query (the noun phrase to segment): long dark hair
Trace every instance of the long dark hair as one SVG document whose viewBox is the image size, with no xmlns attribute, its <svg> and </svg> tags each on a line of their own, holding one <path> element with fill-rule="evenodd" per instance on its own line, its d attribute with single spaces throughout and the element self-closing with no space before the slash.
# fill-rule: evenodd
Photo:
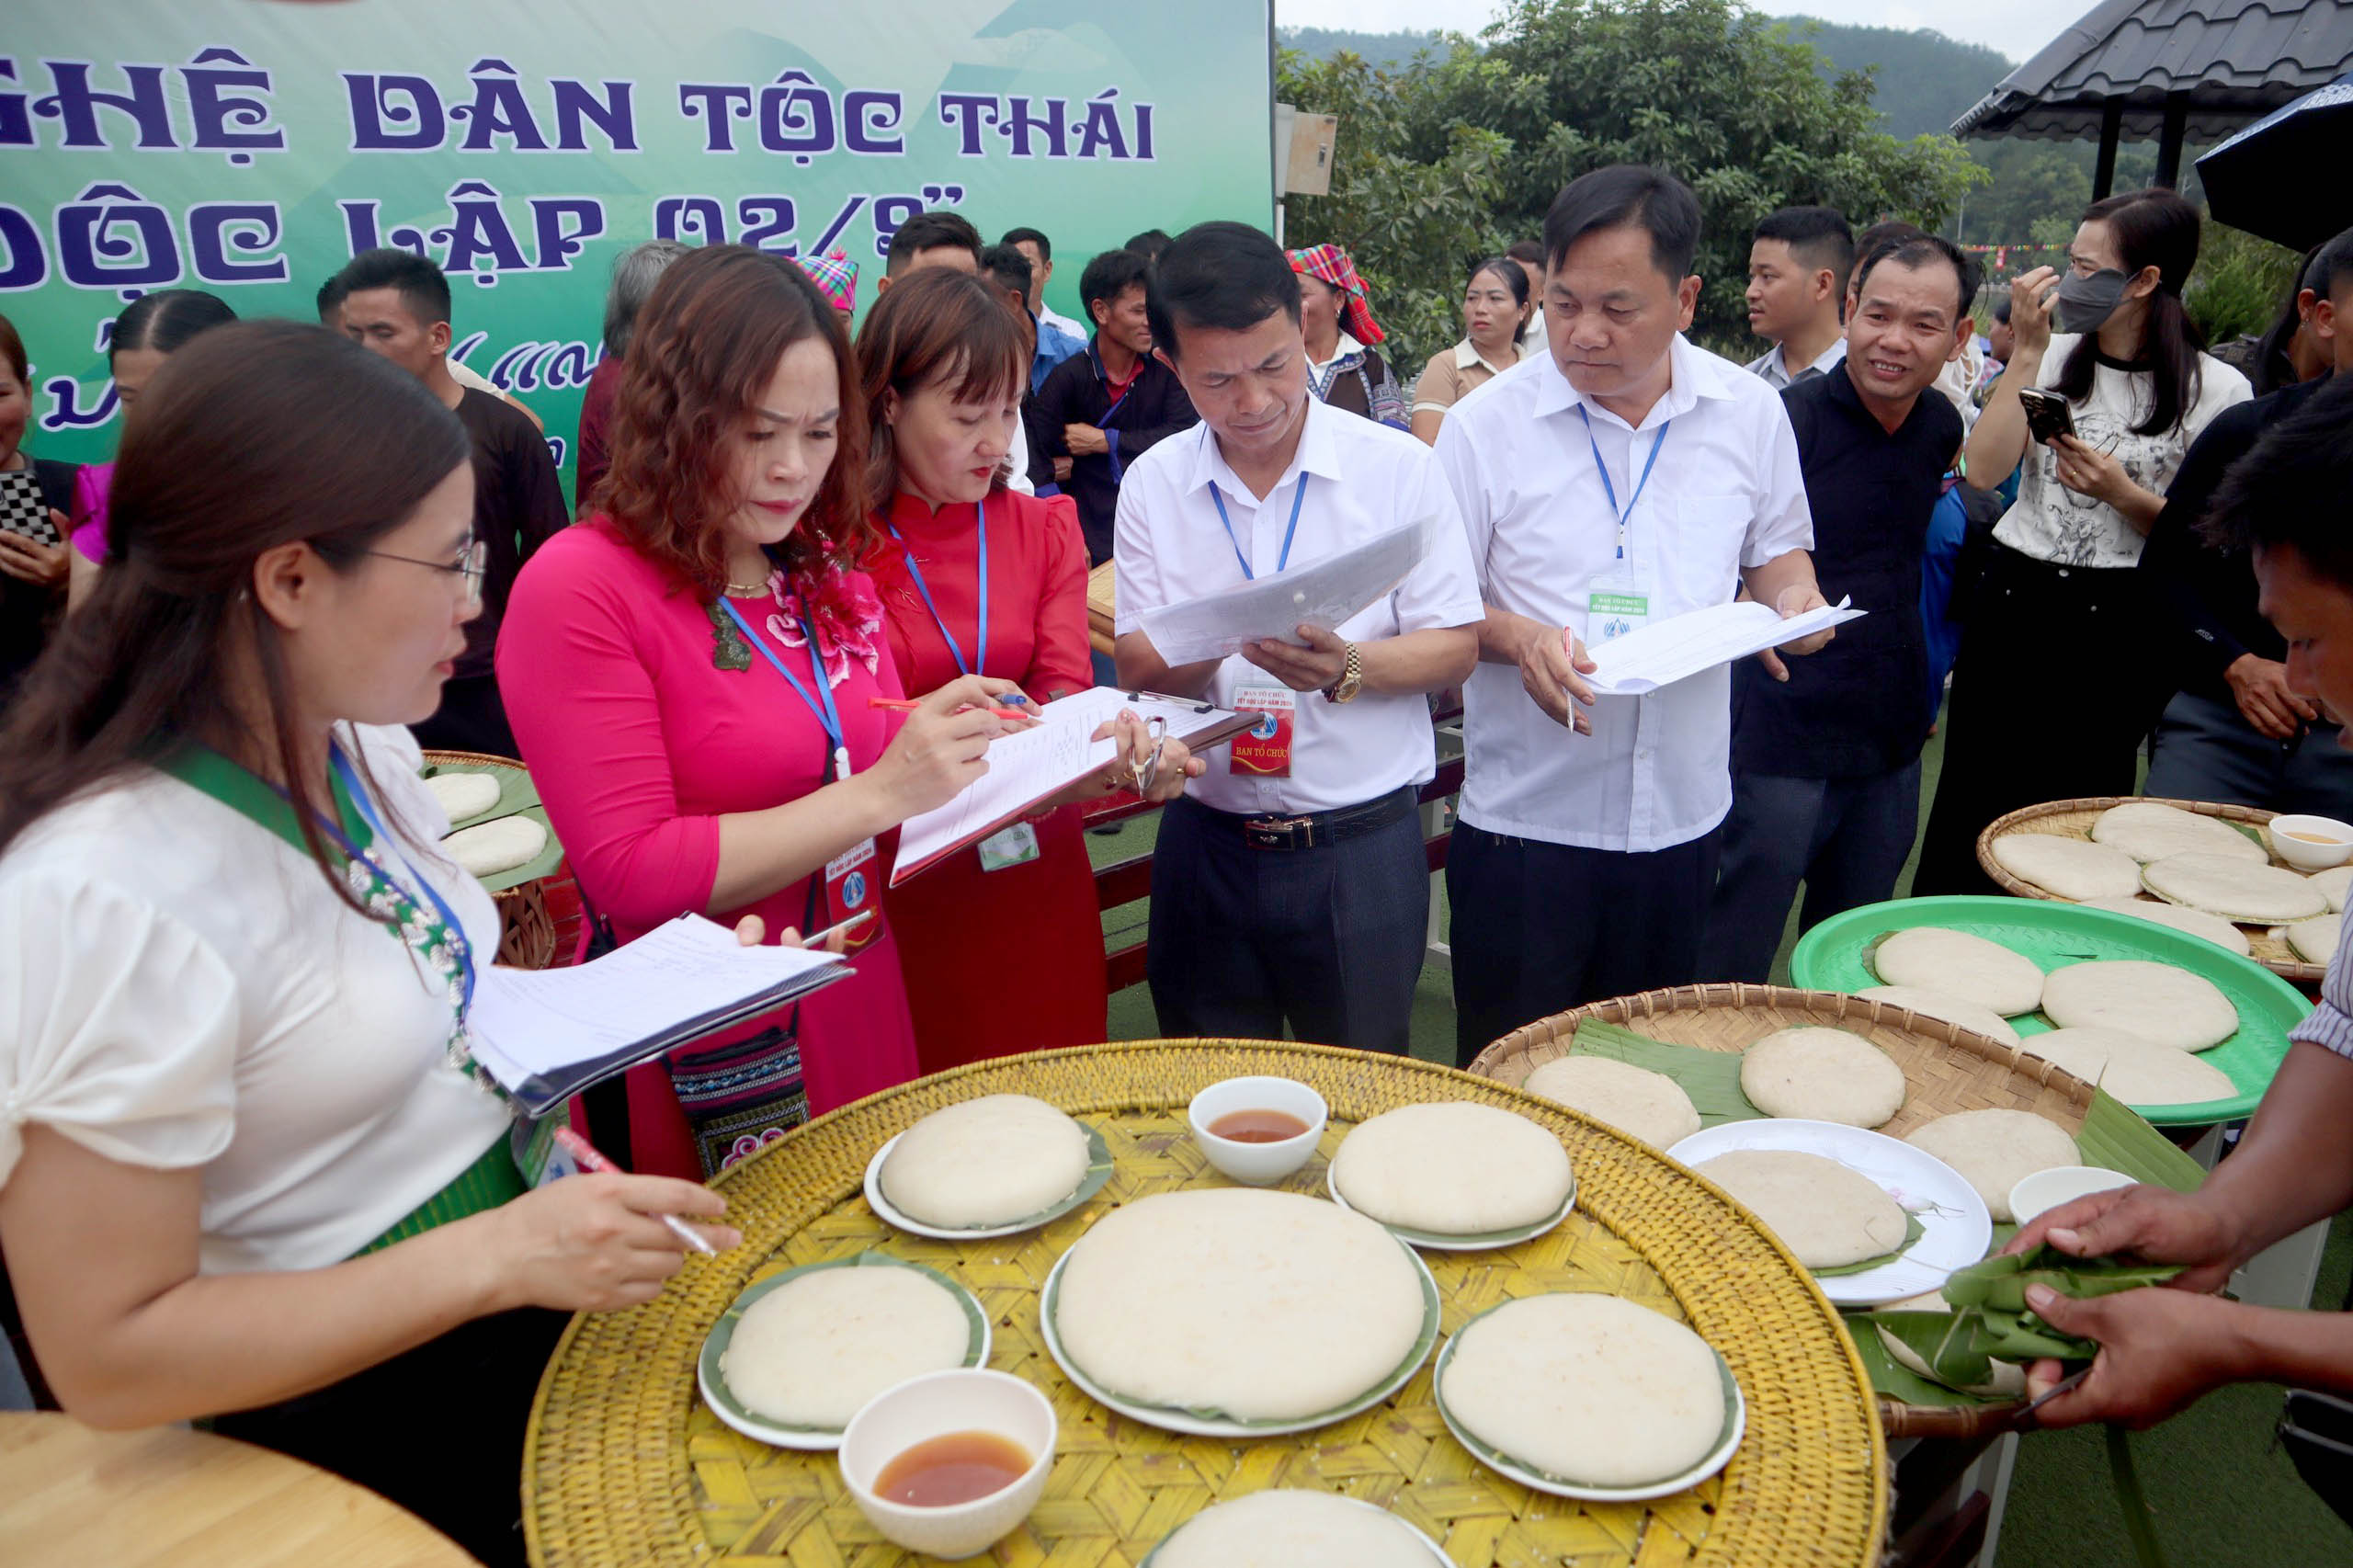
<svg viewBox="0 0 2353 1568">
<path fill-rule="evenodd" d="M 116 317 L 108 346 L 109 360 L 117 351 L 150 348 L 165 354 L 174 353 L 200 333 L 238 319 L 233 309 L 217 296 L 199 290 L 173 289 L 144 294 L 129 303 Z"/>
<path fill-rule="evenodd" d="M 334 571 L 351 571 L 370 543 L 399 525 L 472 453 L 463 425 L 415 377 L 324 328 L 273 319 L 217 327 L 173 355 L 157 375 L 120 449 L 110 494 L 110 559 L 86 607 L 68 619 L 33 667 L 0 730 L 0 853 L 44 814 L 150 759 L 171 736 L 231 744 L 246 720 L 229 700 L 230 661 L 240 640 L 250 645 L 267 701 L 270 744 L 308 850 L 338 896 L 358 909 L 316 826 L 318 808 L 301 766 L 284 653 L 275 624 L 249 591 L 256 560 L 270 548 L 307 540 Z"/>
<path fill-rule="evenodd" d="M 2307 251 L 2290 278 L 2280 312 L 2256 343 L 2250 378 L 2256 396 L 2262 396 L 2298 381 L 2291 346 L 2303 323 L 2299 302 L 2303 290 L 2314 287 L 2313 278 L 2320 270 L 2320 256 L 2329 242 L 2324 242 Z"/>
<path fill-rule="evenodd" d="M 976 277 L 934 267 L 903 278 L 873 306 L 857 340 L 857 354 L 869 432 L 865 488 L 871 506 L 890 508 L 901 479 L 893 436 L 883 409 L 892 392 L 905 399 L 936 381 L 948 385 L 953 401 L 972 403 L 1028 390 L 1028 364 L 1018 326 L 1002 299 Z M 1003 487 L 1002 474 L 991 483 L 993 492 Z"/>
<path fill-rule="evenodd" d="M 2150 266 L 2158 268 L 2159 281 L 2145 303 L 2143 341 L 2134 358 L 2150 372 L 2152 398 L 2147 413 L 2131 427 L 2135 434 L 2155 436 L 2177 428 L 2200 394 L 2202 338 L 2186 312 L 2181 295 L 2199 254 L 2200 222 L 2196 209 L 2174 191 L 2159 187 L 2120 194 L 2091 204 L 2080 222 L 2099 221 L 2108 226 L 2128 279 Z M 2086 333 L 2077 341 L 2052 388 L 2072 403 L 2081 403 L 2091 392 L 2098 351 L 2096 333 Z"/>
<path fill-rule="evenodd" d="M 1521 263 L 1507 256 L 1495 256 L 1481 261 L 1470 273 L 1466 290 L 1483 274 L 1493 273 L 1514 298 L 1516 308 L 1526 312 L 1530 301 L 1530 278 Z M 1520 325 L 1524 328 L 1529 318 L 1523 315 Z"/>
</svg>

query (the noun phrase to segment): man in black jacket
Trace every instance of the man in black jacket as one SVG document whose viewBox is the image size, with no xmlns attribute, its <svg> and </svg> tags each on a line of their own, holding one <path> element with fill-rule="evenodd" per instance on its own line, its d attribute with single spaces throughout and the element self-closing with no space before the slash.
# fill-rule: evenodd
<svg viewBox="0 0 2353 1568">
<path fill-rule="evenodd" d="M 2339 744 L 2339 728 L 2310 698 L 2290 689 L 2286 677 L 2287 644 L 2257 611 L 2255 573 L 2245 555 L 2223 556 L 2201 541 L 2196 530 L 2231 466 L 2253 449 L 2259 437 L 2308 402 L 2327 379 L 2291 385 L 2218 414 L 2186 453 L 2142 555 L 2140 569 L 2154 575 L 2160 608 L 2170 611 L 2175 634 L 2165 651 L 2177 662 L 2179 687 L 2158 724 L 2144 792 L 2154 797 L 2217 801 L 2343 817 L 2353 812 L 2353 756 Z M 2327 244 L 2307 269 L 2309 320 L 2339 377 L 2353 367 L 2353 229 Z"/>
<path fill-rule="evenodd" d="M 1086 351 L 1056 365 L 1024 408 L 1036 464 L 1030 475 L 1040 489 L 1056 483 L 1076 499 L 1091 566 L 1111 555 L 1119 489 L 1128 463 L 1163 438 L 1197 423 L 1198 415 L 1172 369 L 1154 354 L 1144 302 L 1150 263 L 1131 251 L 1113 251 L 1094 256 L 1082 277 L 1081 298 L 1096 329 Z"/>
</svg>

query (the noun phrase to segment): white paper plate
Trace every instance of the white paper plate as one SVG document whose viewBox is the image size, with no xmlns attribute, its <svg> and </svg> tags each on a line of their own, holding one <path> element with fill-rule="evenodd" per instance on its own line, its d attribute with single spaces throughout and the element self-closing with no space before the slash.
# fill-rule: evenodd
<svg viewBox="0 0 2353 1568">
<path fill-rule="evenodd" d="M 1745 1401 L 1726 1360 L 1713 1349 L 1726 1397 L 1726 1421 L 1716 1445 L 1695 1466 L 1658 1482 L 1626 1487 L 1599 1486 L 1563 1480 L 1518 1462 L 1468 1433 L 1452 1414 L 1440 1391 L 1455 1346 L 1478 1317 L 1474 1317 L 1450 1335 L 1433 1369 L 1433 1398 L 1449 1432 L 1479 1462 L 1534 1490 L 1577 1500 L 1603 1502 L 1641 1502 L 1688 1490 L 1722 1469 L 1735 1452 L 1745 1434 Z"/>
<path fill-rule="evenodd" d="M 765 1419 L 744 1404 L 726 1385 L 721 1361 L 730 1344 L 733 1328 L 748 1307 L 790 1280 L 815 1271 L 846 1267 L 897 1267 L 914 1269 L 953 1293 L 963 1309 L 970 1327 L 964 1368 L 986 1366 L 993 1338 L 985 1310 L 969 1289 L 928 1267 L 869 1251 L 846 1258 L 799 1266 L 759 1279 L 739 1294 L 708 1333 L 698 1358 L 697 1381 L 704 1403 L 722 1423 L 745 1435 L 778 1447 L 813 1451 L 838 1449 L 843 1429 L 782 1426 Z"/>
<path fill-rule="evenodd" d="M 933 1226 L 910 1218 L 892 1205 L 884 1196 L 880 1182 L 880 1171 L 898 1139 L 896 1135 L 878 1148 L 863 1176 L 863 1194 L 875 1214 L 895 1229 L 926 1238 L 949 1241 L 983 1240 L 1017 1234 L 1040 1227 L 1084 1205 L 1097 1195 L 1108 1182 L 1113 1168 L 1105 1136 L 1097 1127 L 1082 1122 L 1089 1139 L 1090 1163 L 1088 1173 L 1075 1191 L 1064 1199 L 1038 1213 L 1004 1225 L 975 1228 Z"/>
<path fill-rule="evenodd" d="M 1437 1563 L 1446 1568 L 1455 1568 L 1451 1559 L 1447 1556 L 1441 1547 L 1427 1534 L 1392 1511 L 1364 1500 L 1334 1494 L 1325 1494 L 1351 1506 L 1384 1515 L 1413 1534 L 1427 1547 Z M 1161 1550 L 1184 1526 L 1180 1523 L 1148 1551 L 1137 1568 L 1151 1568 Z M 1230 1498 L 1219 1501 L 1233 1501 Z"/>
<path fill-rule="evenodd" d="M 1435 1278 L 1411 1246 L 1399 1242 L 1418 1275 L 1424 1303 L 1424 1319 L 1420 1335 L 1406 1360 L 1376 1386 L 1345 1404 L 1303 1418 L 1247 1421 L 1201 1415 L 1191 1410 L 1139 1403 L 1108 1392 L 1075 1365 L 1062 1345 L 1055 1321 L 1060 1279 L 1071 1255 L 1067 1250 L 1052 1267 L 1040 1293 L 1040 1319 L 1044 1341 L 1051 1358 L 1076 1387 L 1107 1408 L 1137 1421 L 1182 1435 L 1246 1439 L 1309 1431 L 1372 1408 L 1409 1382 L 1435 1348 L 1439 1331 L 1440 1300 Z"/>
<path fill-rule="evenodd" d="M 1499 1231 L 1459 1235 L 1432 1233 L 1381 1221 L 1391 1233 L 1414 1247 L 1440 1251 L 1480 1251 L 1508 1246 L 1536 1237 L 1561 1224 L 1574 1209 L 1576 1188 L 1574 1173 L 1569 1190 L 1556 1211 L 1534 1223 Z M 1354 1210 L 1337 1188 L 1334 1174 L 1327 1170 L 1327 1193 L 1337 1206 Z"/>
<path fill-rule="evenodd" d="M 1895 1260 L 1860 1273 L 1814 1277 L 1826 1298 L 1840 1305 L 1877 1305 L 1940 1289 L 1952 1271 L 1982 1260 L 1992 1240 L 1992 1220 L 1984 1199 L 1956 1170 L 1916 1147 L 1880 1133 L 1838 1123 L 1793 1119 L 1768 1118 L 1723 1123 L 1681 1141 L 1667 1151 L 1669 1157 L 1688 1166 L 1735 1150 L 1793 1151 L 1832 1159 L 1874 1182 L 1920 1221 L 1924 1234 Z"/>
</svg>

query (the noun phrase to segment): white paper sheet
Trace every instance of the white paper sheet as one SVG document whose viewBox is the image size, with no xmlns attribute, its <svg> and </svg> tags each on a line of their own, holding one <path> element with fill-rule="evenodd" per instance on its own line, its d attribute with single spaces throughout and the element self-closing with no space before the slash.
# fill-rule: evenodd
<svg viewBox="0 0 2353 1568">
<path fill-rule="evenodd" d="M 690 915 L 665 924 L 590 963 L 542 971 L 490 967 L 480 971 L 469 1023 L 478 1060 L 512 1089 L 533 1075 L 553 1075 L 576 1063 L 595 1061 L 705 1015 L 842 963 L 841 956 L 772 946 L 743 948 L 728 927 Z"/>
<path fill-rule="evenodd" d="M 1116 748 L 1113 741 L 1090 739 L 1097 727 L 1126 709 L 1148 722 L 1156 717 L 1167 719 L 1170 737 L 1183 741 L 1232 719 L 1233 713 L 1204 704 L 1127 694 L 1112 687 L 1095 687 L 1041 705 L 1041 725 L 992 741 L 986 754 L 989 771 L 945 805 L 908 820 L 904 827 L 892 882 L 895 885 L 943 852 L 1010 815 L 1015 817 L 1112 760 Z"/>
<path fill-rule="evenodd" d="M 1586 652 L 1598 667 L 1587 679 L 1597 693 L 1607 695 L 1643 695 L 1710 669 L 1861 617 L 1868 612 L 1851 608 L 1850 599 L 1785 619 L 1769 606 L 1754 600 L 1734 601 L 1654 622 Z"/>
<path fill-rule="evenodd" d="M 1221 593 L 1142 611 L 1139 621 L 1159 656 L 1171 667 L 1232 655 L 1250 642 L 1272 638 L 1296 642 L 1296 628 L 1303 623 L 1332 631 L 1393 590 L 1428 552 L 1428 518 L 1407 523 L 1338 554 L 1276 574 L 1244 583 Z"/>
</svg>

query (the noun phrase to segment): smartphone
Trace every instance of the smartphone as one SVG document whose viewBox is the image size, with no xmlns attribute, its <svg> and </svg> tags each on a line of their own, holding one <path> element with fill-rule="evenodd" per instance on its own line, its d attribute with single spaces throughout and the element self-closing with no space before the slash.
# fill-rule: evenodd
<svg viewBox="0 0 2353 1568">
<path fill-rule="evenodd" d="M 2036 444 L 2044 444 L 2058 437 L 2076 435 L 2069 404 L 2056 392 L 2041 388 L 2022 388 L 2018 395 L 2032 438 Z"/>
<path fill-rule="evenodd" d="M 0 528 L 45 546 L 53 546 L 61 542 L 61 535 L 43 499 L 38 480 L 28 466 L 23 470 L 0 472 Z"/>
</svg>

